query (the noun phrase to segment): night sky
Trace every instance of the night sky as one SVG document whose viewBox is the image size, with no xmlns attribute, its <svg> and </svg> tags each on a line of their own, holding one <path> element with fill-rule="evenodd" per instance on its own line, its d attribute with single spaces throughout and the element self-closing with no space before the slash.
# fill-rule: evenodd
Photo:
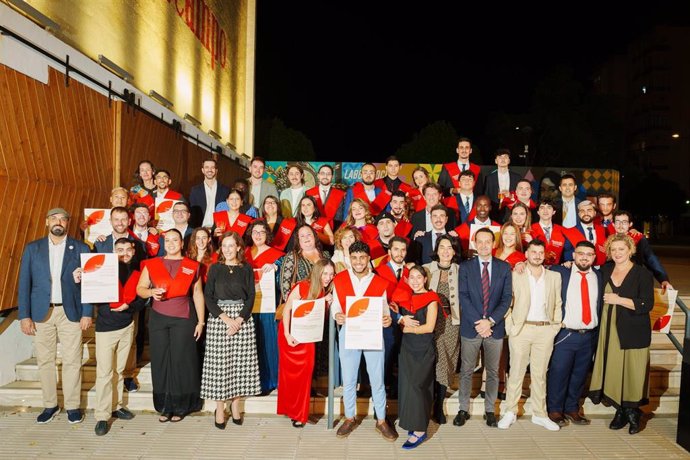
<svg viewBox="0 0 690 460">
<path fill-rule="evenodd" d="M 301 131 L 313 142 L 318 159 L 335 161 L 373 159 L 380 161 L 412 138 L 415 132 L 437 119 L 450 121 L 461 135 L 469 136 L 480 145 L 485 141 L 486 122 L 491 112 L 521 113 L 528 110 L 534 87 L 549 71 L 560 65 L 572 66 L 579 80 L 587 84 L 595 68 L 608 57 L 625 51 L 627 43 L 655 23 L 687 24 L 690 17 L 690 1 L 645 1 L 646 9 L 621 1 L 618 8 L 602 5 L 614 2 L 549 2 L 536 7 L 533 2 L 510 2 L 508 7 L 498 2 L 452 2 L 455 6 L 433 1 L 406 3 L 401 2 L 259 1 L 257 14 L 256 119 L 281 118 L 288 127 Z M 270 158 L 270 153 L 256 152 Z"/>
</svg>

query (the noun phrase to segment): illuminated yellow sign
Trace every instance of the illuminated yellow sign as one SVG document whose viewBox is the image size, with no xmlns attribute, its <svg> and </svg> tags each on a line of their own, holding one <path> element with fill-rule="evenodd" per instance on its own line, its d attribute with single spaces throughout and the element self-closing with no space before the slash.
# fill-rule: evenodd
<svg viewBox="0 0 690 460">
<path fill-rule="evenodd" d="M 212 130 L 220 134 L 223 143 L 229 142 L 235 146 L 238 153 L 253 154 L 255 0 L 26 0 L 35 8 L 59 24 L 61 28 L 58 37 L 95 60 L 102 54 L 135 77 L 132 84 L 146 94 L 152 90 L 174 103 L 173 110 L 181 117 L 188 112 L 202 122 L 201 130 Z"/>
</svg>

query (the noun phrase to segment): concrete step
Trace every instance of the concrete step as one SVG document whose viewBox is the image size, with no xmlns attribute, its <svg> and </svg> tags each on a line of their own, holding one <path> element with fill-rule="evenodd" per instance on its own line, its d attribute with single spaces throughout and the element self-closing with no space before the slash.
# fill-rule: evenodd
<svg viewBox="0 0 690 460">
<path fill-rule="evenodd" d="M 42 407 L 42 400 L 39 382 L 15 382 L 0 388 L 0 406 Z M 661 394 L 653 389 L 650 393 L 650 404 L 643 409 L 647 412 L 653 412 L 657 414 L 678 414 L 678 390 L 666 390 Z M 253 414 L 272 414 L 276 413 L 277 395 L 277 390 L 266 396 L 248 397 L 243 402 L 243 412 Z M 149 411 L 154 411 L 150 385 L 142 385 L 139 391 L 135 393 L 124 393 L 124 403 L 130 410 Z M 614 414 L 614 409 L 592 404 L 587 398 L 584 402 L 584 412 L 589 415 L 602 414 Z M 471 403 L 470 414 L 480 417 L 484 412 L 484 401 L 475 390 Z M 327 402 L 325 397 L 316 397 L 311 400 L 311 412 L 315 414 L 326 414 Z M 366 398 L 358 398 L 357 402 L 358 414 L 373 414 L 373 406 L 371 400 Z M 82 392 L 82 400 L 87 403 L 86 408 L 93 408 L 95 401 L 95 389 L 85 385 Z M 447 414 L 451 415 L 457 413 L 458 409 L 457 392 L 445 400 L 445 409 Z M 342 390 L 337 388 L 336 393 L 334 414 L 339 415 L 344 413 L 343 405 L 341 400 Z M 529 398 L 521 400 L 521 412 L 527 415 L 531 414 L 531 406 Z M 203 411 L 211 413 L 215 408 L 215 402 L 206 400 Z M 392 413 L 397 413 L 397 402 L 391 399 L 388 403 L 388 410 Z M 504 403 L 497 402 L 495 410 L 499 413 Z M 59 390 L 59 400 L 62 405 L 62 394 Z"/>
</svg>

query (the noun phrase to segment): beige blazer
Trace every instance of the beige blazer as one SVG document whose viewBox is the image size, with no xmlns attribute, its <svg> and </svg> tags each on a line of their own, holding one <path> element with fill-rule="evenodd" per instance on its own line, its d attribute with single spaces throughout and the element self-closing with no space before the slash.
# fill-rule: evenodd
<svg viewBox="0 0 690 460">
<path fill-rule="evenodd" d="M 460 306 L 458 288 L 459 265 L 455 263 L 452 263 L 449 272 L 449 298 L 451 310 L 451 320 L 453 325 L 460 325 Z M 429 277 L 429 290 L 436 291 L 440 277 L 440 270 L 437 262 L 433 261 L 424 265 Z"/>
<path fill-rule="evenodd" d="M 528 276 L 528 267 L 521 275 L 514 271 L 512 274 L 513 302 L 506 315 L 505 322 L 506 334 L 509 336 L 514 336 L 519 334 L 523 326 L 529 312 L 531 301 L 530 284 Z M 545 270 L 545 287 L 546 313 L 552 326 L 543 326 L 546 328 L 550 328 L 555 335 L 561 327 L 562 317 L 561 280 L 560 274 L 549 270 Z"/>
</svg>

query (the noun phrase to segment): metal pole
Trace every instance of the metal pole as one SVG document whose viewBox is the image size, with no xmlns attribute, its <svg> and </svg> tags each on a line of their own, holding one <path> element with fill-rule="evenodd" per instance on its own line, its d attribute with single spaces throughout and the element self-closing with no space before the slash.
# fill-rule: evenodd
<svg viewBox="0 0 690 460">
<path fill-rule="evenodd" d="M 329 311 L 329 313 L 327 313 L 329 318 L 328 322 L 329 326 L 328 341 L 328 390 L 327 413 L 327 430 L 333 430 L 334 414 L 334 366 L 335 344 L 335 323 L 333 318 Z"/>
</svg>

